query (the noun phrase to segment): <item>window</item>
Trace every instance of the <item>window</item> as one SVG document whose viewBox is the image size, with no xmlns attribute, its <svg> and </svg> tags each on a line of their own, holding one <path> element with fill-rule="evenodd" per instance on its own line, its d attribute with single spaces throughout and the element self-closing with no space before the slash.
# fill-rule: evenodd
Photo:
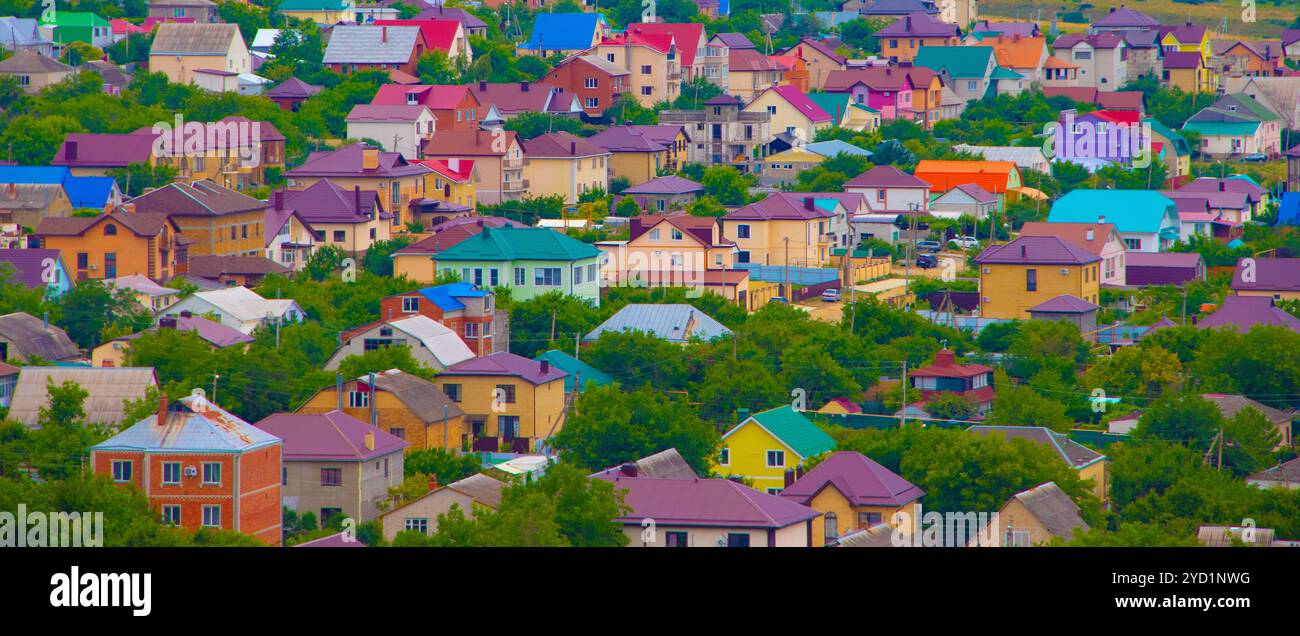
<svg viewBox="0 0 1300 636">
<path fill-rule="evenodd" d="M 537 286 L 546 286 L 557 287 L 561 285 L 562 272 L 561 268 L 546 268 L 538 267 L 533 269 L 535 277 L 534 284 Z"/>
<path fill-rule="evenodd" d="M 161 507 L 161 519 L 163 524 L 169 526 L 179 526 L 181 523 L 181 506 L 176 504 L 166 504 Z"/>
<path fill-rule="evenodd" d="M 766 463 L 767 467 L 785 467 L 785 454 L 783 450 L 768 450 L 766 456 Z"/>
<path fill-rule="evenodd" d="M 858 524 L 860 528 L 870 528 L 879 525 L 883 522 L 881 513 L 871 512 L 860 512 L 858 515 Z"/>
<path fill-rule="evenodd" d="M 827 512 L 824 516 L 824 538 L 827 543 L 831 543 L 838 539 L 838 522 L 837 515 L 833 512 Z"/>
<path fill-rule="evenodd" d="M 1026 291 L 1037 291 L 1037 273 L 1036 269 L 1026 269 Z"/>
<path fill-rule="evenodd" d="M 320 484 L 322 486 L 341 486 L 342 480 L 341 468 L 321 468 L 320 471 L 321 475 Z"/>
<path fill-rule="evenodd" d="M 466 323 L 464 327 L 464 333 L 466 337 L 471 338 L 477 338 L 479 335 L 479 323 Z"/>
<path fill-rule="evenodd" d="M 419 309 L 419 297 L 411 296 L 411 297 L 402 297 L 402 313 L 416 313 Z"/>
<path fill-rule="evenodd" d="M 404 427 L 392 427 L 389 432 L 396 437 L 400 439 L 405 439 L 405 431 Z M 385 459 L 385 468 L 387 469 L 388 465 Z"/>
<path fill-rule="evenodd" d="M 767 112 L 771 115 L 775 115 L 777 111 L 777 110 L 776 106 L 772 105 L 770 105 L 766 107 Z"/>
<path fill-rule="evenodd" d="M 648 75 L 652 74 L 652 65 L 641 65 L 641 75 Z"/>
<path fill-rule="evenodd" d="M 665 532 L 665 547 L 688 547 L 688 533 L 681 531 L 673 531 L 671 532 Z"/>
<path fill-rule="evenodd" d="M 741 224 L 736 226 L 737 237 L 740 238 L 746 239 L 750 238 L 750 226 L 745 224 Z"/>
<path fill-rule="evenodd" d="M 593 89 L 598 88 L 598 79 L 594 77 L 589 77 L 584 79 L 584 88 L 589 89 Z"/>
<path fill-rule="evenodd" d="M 501 403 L 512 404 L 516 402 L 516 395 L 515 386 L 512 384 L 498 384 L 496 387 L 496 392 L 494 393 L 494 397 L 499 399 Z"/>
<path fill-rule="evenodd" d="M 594 109 L 599 108 L 600 101 L 598 97 L 588 97 L 584 99 L 584 107 L 590 109 Z"/>
<path fill-rule="evenodd" d="M 203 477 L 202 483 L 206 485 L 219 485 L 221 482 L 221 471 L 222 465 L 218 462 L 205 462 L 202 467 Z"/>
<path fill-rule="evenodd" d="M 573 285 L 580 285 L 584 282 L 583 279 L 583 270 L 582 266 L 575 266 L 573 269 Z"/>
<path fill-rule="evenodd" d="M 162 483 L 165 485 L 180 485 L 182 476 L 182 468 L 180 462 L 165 462 L 162 464 L 163 472 Z"/>
<path fill-rule="evenodd" d="M 405 518 L 404 521 L 403 530 L 414 531 L 427 535 L 429 531 L 429 524 L 427 518 Z"/>
<path fill-rule="evenodd" d="M 606 55 L 607 59 L 607 61 L 611 63 L 615 61 L 615 54 L 611 53 L 610 53 Z"/>
<path fill-rule="evenodd" d="M 202 526 L 209 527 L 217 528 L 221 527 L 221 509 L 220 505 L 203 505 L 202 510 Z"/>
<path fill-rule="evenodd" d="M 369 392 L 357 391 L 350 391 L 348 394 L 348 406 L 351 408 L 365 408 L 369 407 L 370 401 L 370 396 Z"/>
<path fill-rule="evenodd" d="M 679 241 L 683 240 L 683 233 L 679 230 L 674 228 L 671 232 L 671 239 L 674 241 Z"/>
<path fill-rule="evenodd" d="M 750 547 L 750 536 L 746 533 L 728 533 L 726 546 L 730 548 L 745 548 Z"/>
<path fill-rule="evenodd" d="M 722 466 L 726 466 L 729 465 L 729 448 L 724 448 L 720 450 L 719 459 L 718 463 Z"/>
<path fill-rule="evenodd" d="M 1140 239 L 1124 239 L 1126 246 L 1129 250 L 1142 250 L 1142 244 Z"/>
<path fill-rule="evenodd" d="M 653 91 L 653 87 L 649 86 L 642 86 L 641 89 L 641 95 L 648 96 L 652 95 Z"/>
<path fill-rule="evenodd" d="M 498 428 L 501 436 L 506 439 L 513 439 L 519 437 L 520 431 L 520 420 L 519 416 L 509 416 L 503 415 L 498 417 Z"/>
<path fill-rule="evenodd" d="M 593 263 L 586 266 L 587 270 L 587 281 L 595 281 L 597 273 L 597 265 Z"/>
<path fill-rule="evenodd" d="M 660 230 L 656 228 L 657 229 L 652 229 L 649 233 L 649 238 L 652 240 L 659 240 L 661 235 Z"/>
<path fill-rule="evenodd" d="M 446 384 L 442 386 L 444 392 L 452 402 L 458 403 L 462 400 L 461 391 L 461 385 L 457 384 Z"/>
<path fill-rule="evenodd" d="M 525 268 L 520 267 L 516 267 L 514 270 L 514 284 L 518 286 L 523 286 L 526 282 L 526 277 Z"/>
<path fill-rule="evenodd" d="M 128 460 L 114 460 L 112 463 L 112 477 L 115 482 L 128 482 L 132 480 L 133 472 L 133 462 Z"/>
<path fill-rule="evenodd" d="M 117 225 L 110 223 L 104 226 L 104 235 L 109 236 L 113 236 L 117 235 Z"/>
</svg>

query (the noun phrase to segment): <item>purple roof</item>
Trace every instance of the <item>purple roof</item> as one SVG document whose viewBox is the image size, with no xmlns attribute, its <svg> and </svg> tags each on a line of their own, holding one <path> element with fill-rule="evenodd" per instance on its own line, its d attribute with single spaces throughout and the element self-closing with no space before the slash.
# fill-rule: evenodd
<svg viewBox="0 0 1300 636">
<path fill-rule="evenodd" d="M 626 125 L 614 125 L 588 138 L 588 141 L 611 152 L 664 152 L 669 147 L 660 141 L 651 138 L 636 126 Z"/>
<path fill-rule="evenodd" d="M 61 258 L 60 250 L 52 249 L 0 249 L 0 262 L 7 262 L 16 270 L 13 281 L 34 289 L 47 287 L 48 283 L 43 280 L 43 261 L 47 258 L 54 259 L 55 262 L 59 262 Z"/>
<path fill-rule="evenodd" d="M 295 77 L 291 77 L 264 93 L 269 98 L 308 98 L 318 93 L 322 90 L 322 86 L 311 85 Z"/>
<path fill-rule="evenodd" d="M 1036 22 L 993 22 L 986 19 L 975 21 L 973 29 L 974 32 L 984 32 L 999 33 L 1008 36 L 1018 35 L 1022 37 L 1034 37 L 1039 35 L 1040 31 Z"/>
<path fill-rule="evenodd" d="M 1161 194 L 1174 201 L 1179 211 L 1201 211 L 1205 208 L 1243 210 L 1249 207 L 1248 194 L 1242 192 L 1200 191 L 1177 190 L 1179 191 L 1161 191 Z"/>
<path fill-rule="evenodd" d="M 957 186 L 953 189 L 963 192 L 979 203 L 992 203 L 997 201 L 997 196 L 977 184 L 972 183 Z"/>
<path fill-rule="evenodd" d="M 913 175 L 906 173 L 895 167 L 887 165 L 882 165 L 874 167 L 846 183 L 844 187 L 881 188 L 924 188 L 928 190 L 933 185 Z"/>
<path fill-rule="evenodd" d="M 747 205 L 725 215 L 724 220 L 769 220 L 774 219 L 797 220 L 829 218 L 834 213 L 816 204 L 818 200 L 834 198 L 839 201 L 839 197 L 832 197 L 825 193 L 795 193 L 778 192 L 770 194 L 762 200 Z"/>
<path fill-rule="evenodd" d="M 623 191 L 624 194 L 650 194 L 659 195 L 684 194 L 704 191 L 704 187 L 700 184 L 676 175 L 660 177 L 651 180 L 628 188 Z"/>
<path fill-rule="evenodd" d="M 124 167 L 132 163 L 141 163 L 149 161 L 157 134 L 137 132 L 127 134 L 68 133 L 50 164 L 58 166 Z"/>
<path fill-rule="evenodd" d="M 497 376 L 514 376 L 522 378 L 536 385 L 566 377 L 567 373 L 551 365 L 546 373 L 542 372 L 540 362 L 526 358 L 507 352 L 498 352 L 487 356 L 470 359 L 452 366 L 440 374 L 444 376 L 482 375 Z"/>
<path fill-rule="evenodd" d="M 742 33 L 728 32 L 730 33 L 718 33 L 714 36 L 723 44 L 729 48 L 742 49 L 753 49 L 757 47 Z"/>
<path fill-rule="evenodd" d="M 1243 281 L 1243 275 L 1246 270 L 1244 263 L 1248 260 L 1243 258 L 1238 261 L 1231 285 L 1232 290 L 1290 291 L 1295 292 L 1300 290 L 1300 258 L 1258 258 L 1253 258 L 1253 272 L 1254 278 L 1252 282 Z"/>
<path fill-rule="evenodd" d="M 1158 30 L 1162 36 L 1171 33 L 1179 43 L 1185 44 L 1192 43 L 1200 43 L 1204 37 L 1206 32 L 1206 27 L 1201 25 L 1188 22 L 1182 25 L 1172 26 L 1161 26 Z"/>
<path fill-rule="evenodd" d="M 280 210 L 293 209 L 306 224 L 361 223 L 369 221 L 377 207 L 380 219 L 390 219 L 391 215 L 385 212 L 382 206 L 382 198 L 374 190 L 345 190 L 327 179 L 322 179 L 302 190 L 272 191 L 271 208 Z"/>
<path fill-rule="evenodd" d="M 1160 25 L 1157 20 L 1139 11 L 1122 6 L 1118 8 L 1112 7 L 1108 15 L 1094 22 L 1093 26 L 1114 28 L 1135 27 L 1154 27 Z"/>
<path fill-rule="evenodd" d="M 1201 260 L 1198 253 L 1156 253 L 1128 252 L 1126 256 L 1126 281 L 1128 285 L 1134 286 L 1182 284 L 1200 277 L 1201 270 L 1200 266 Z"/>
<path fill-rule="evenodd" d="M 1201 259 L 1200 254 L 1193 252 L 1165 252 L 1161 253 L 1131 252 L 1126 255 L 1126 262 L 1127 266 L 1154 267 L 1192 268 L 1199 266 Z"/>
<path fill-rule="evenodd" d="M 783 85 L 770 88 L 802 114 L 814 122 L 831 121 L 832 117 L 795 86 L 789 85 Z"/>
<path fill-rule="evenodd" d="M 1275 306 L 1271 297 L 1265 296 L 1226 296 L 1222 307 L 1199 322 L 1198 327 L 1202 329 L 1218 327 L 1232 327 L 1243 333 L 1256 325 L 1284 326 L 1300 334 L 1300 319 Z"/>
<path fill-rule="evenodd" d="M 990 246 L 974 259 L 975 264 L 1068 264 L 1081 265 L 1101 261 L 1100 257 L 1063 239 L 1053 236 L 1021 236 L 1007 244 Z"/>
<path fill-rule="evenodd" d="M 237 344 L 254 342 L 254 338 L 235 329 L 200 316 L 179 316 L 164 317 L 163 320 L 175 319 L 175 328 L 179 331 L 188 331 L 196 333 L 202 339 L 219 348 L 223 348 Z M 156 325 L 148 330 L 155 331 L 163 327 Z"/>
<path fill-rule="evenodd" d="M 1200 53 L 1196 52 L 1168 51 L 1164 53 L 1164 67 L 1167 69 L 1195 69 L 1202 66 L 1203 60 Z"/>
<path fill-rule="evenodd" d="M 1029 313 L 1047 313 L 1080 314 L 1095 311 L 1101 307 L 1070 294 L 1063 294 L 1028 309 Z"/>
<path fill-rule="evenodd" d="M 408 163 L 399 153 L 378 150 L 378 168 L 371 170 L 363 169 L 363 157 L 368 145 L 359 143 L 340 148 L 336 150 L 312 152 L 303 164 L 285 173 L 288 177 L 303 176 L 326 177 L 330 176 L 351 177 L 395 177 L 424 174 L 430 171 L 426 166 Z"/>
<path fill-rule="evenodd" d="M 916 12 L 905 16 L 899 17 L 896 21 L 874 34 L 878 37 L 956 37 L 960 32 L 956 25 L 943 22 L 935 17 L 922 12 Z"/>
<path fill-rule="evenodd" d="M 855 506 L 902 506 L 923 496 L 924 491 L 861 453 L 849 451 L 836 451 L 780 493 L 781 497 L 806 505 L 828 485 L 832 485 Z"/>
<path fill-rule="evenodd" d="M 1124 43 L 1124 39 L 1116 33 L 1106 32 L 1095 34 L 1085 35 L 1073 34 L 1059 36 L 1052 44 L 1053 49 L 1070 49 L 1082 42 L 1086 42 L 1089 46 L 1099 49 L 1106 49 L 1115 48 Z"/>
<path fill-rule="evenodd" d="M 1248 199 L 1252 203 L 1258 202 L 1262 195 L 1266 194 L 1267 190 L 1244 178 L 1226 178 L 1200 177 L 1177 189 L 1179 193 L 1188 192 L 1200 193 L 1217 192 L 1229 192 L 1246 194 Z"/>
<path fill-rule="evenodd" d="M 810 508 L 774 495 L 766 494 L 726 479 L 624 478 L 616 473 L 596 477 L 613 483 L 616 489 L 627 490 L 624 501 L 633 509 L 630 514 L 614 520 L 627 524 L 638 524 L 645 518 L 654 519 L 658 525 L 722 527 L 780 528 L 818 517 L 821 513 Z"/>
<path fill-rule="evenodd" d="M 719 106 L 743 105 L 742 101 L 738 98 L 724 93 L 715 96 L 706 101 L 704 105 Z"/>
<path fill-rule="evenodd" d="M 358 539 L 354 537 L 348 537 L 346 532 L 340 532 L 335 534 L 298 544 L 293 547 L 300 548 L 304 547 L 313 548 L 337 548 L 360 547 L 368 547 Z"/>
<path fill-rule="evenodd" d="M 257 427 L 283 440 L 283 460 L 288 461 L 363 461 L 401 451 L 410 443 L 338 410 L 326 413 L 309 414 L 301 413 L 275 413 L 257 423 Z M 373 434 L 373 449 L 366 449 L 367 434 Z"/>
</svg>

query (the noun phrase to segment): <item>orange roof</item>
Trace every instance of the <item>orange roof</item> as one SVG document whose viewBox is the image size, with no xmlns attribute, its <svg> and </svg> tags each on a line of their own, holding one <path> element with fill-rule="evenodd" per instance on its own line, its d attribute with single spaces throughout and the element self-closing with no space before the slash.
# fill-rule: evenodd
<svg viewBox="0 0 1300 636">
<path fill-rule="evenodd" d="M 1078 66 L 1054 56 L 1049 56 L 1045 62 L 1044 68 L 1078 68 Z"/>
<path fill-rule="evenodd" d="M 986 38 L 979 44 L 993 47 L 997 63 L 1001 66 L 1011 68 L 1036 68 L 1041 60 L 1046 47 L 1046 37 L 1023 37 L 1016 35 L 1010 36 L 1000 35 L 995 38 Z"/>
<path fill-rule="evenodd" d="M 1014 162 L 1002 161 L 921 160 L 913 174 L 917 177 L 932 184 L 931 191 L 936 192 L 946 192 L 961 185 L 976 184 L 995 194 L 1005 193 L 1010 185 L 1012 172 L 1019 175 L 1019 170 Z"/>
<path fill-rule="evenodd" d="M 790 55 L 770 55 L 769 58 L 786 67 L 787 70 L 795 70 L 803 68 L 805 64 L 804 60 L 796 56 Z"/>
</svg>

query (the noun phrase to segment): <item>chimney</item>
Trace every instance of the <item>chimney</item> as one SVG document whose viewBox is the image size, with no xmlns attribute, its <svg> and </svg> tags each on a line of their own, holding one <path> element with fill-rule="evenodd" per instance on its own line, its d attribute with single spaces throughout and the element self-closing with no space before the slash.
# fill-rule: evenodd
<svg viewBox="0 0 1300 636">
<path fill-rule="evenodd" d="M 354 185 L 354 208 L 357 213 L 360 213 L 361 209 L 361 190 L 359 185 Z"/>
<path fill-rule="evenodd" d="M 1098 223 L 1103 225 L 1106 221 L 1106 217 L 1104 215 L 1100 215 L 1099 217 L 1098 215 Z"/>
<path fill-rule="evenodd" d="M 795 472 L 793 468 L 788 468 L 784 471 L 783 478 L 783 484 L 784 488 L 788 488 L 792 486 L 795 481 Z"/>
<path fill-rule="evenodd" d="M 621 465 L 620 468 L 620 475 L 634 478 L 638 476 L 638 466 L 634 463 L 629 462 Z"/>
<path fill-rule="evenodd" d="M 479 89 L 481 92 L 485 92 L 487 88 L 487 82 L 485 81 L 480 81 L 479 84 Z"/>
<path fill-rule="evenodd" d="M 183 310 L 180 312 L 180 316 L 183 317 L 188 318 L 192 317 L 192 312 L 188 310 Z"/>
<path fill-rule="evenodd" d="M 1114 13 L 1116 9 L 1113 7 L 1112 7 L 1109 9 L 1109 13 Z"/>
<path fill-rule="evenodd" d="M 364 443 L 366 450 L 371 451 L 375 450 L 375 436 L 373 430 L 371 430 L 366 432 L 364 439 Z"/>
<path fill-rule="evenodd" d="M 438 487 L 438 483 L 437 474 L 429 475 L 428 481 L 428 485 L 427 487 L 429 492 L 436 490 Z"/>
<path fill-rule="evenodd" d="M 1224 192 L 1222 191 L 1226 191 L 1226 182 L 1222 180 L 1220 180 L 1218 186 L 1219 184 L 1219 191 Z"/>
<path fill-rule="evenodd" d="M 570 144 L 570 154 L 572 155 L 576 155 L 576 141 L 572 141 Z"/>
<path fill-rule="evenodd" d="M 955 362 L 955 354 L 950 350 L 945 348 L 935 353 L 935 366 L 954 366 Z"/>
<path fill-rule="evenodd" d="M 159 328 L 164 329 L 175 329 L 177 326 L 177 322 L 175 317 L 161 317 L 159 320 Z"/>
<path fill-rule="evenodd" d="M 885 71 L 885 75 L 887 76 L 891 76 L 892 74 L 892 68 L 886 66 Z"/>
<path fill-rule="evenodd" d="M 381 30 L 381 42 L 386 44 L 387 40 L 387 27 L 382 25 Z"/>
<path fill-rule="evenodd" d="M 804 464 L 800 463 L 795 467 L 795 474 L 796 480 L 800 478 L 806 474 L 806 470 L 805 469 Z"/>
<path fill-rule="evenodd" d="M 747 408 L 738 408 L 737 411 L 737 422 L 739 423 L 743 422 L 749 418 L 750 414 L 750 410 Z"/>
<path fill-rule="evenodd" d="M 814 199 L 811 197 L 803 197 L 803 205 L 806 210 L 814 210 Z"/>
<path fill-rule="evenodd" d="M 160 392 L 158 409 L 156 414 L 158 426 L 165 426 L 167 418 L 167 413 L 169 406 L 169 400 L 166 394 Z"/>
<path fill-rule="evenodd" d="M 1027 257 L 1027 246 L 1023 244 L 1021 246 L 1021 257 L 1023 258 Z"/>
<path fill-rule="evenodd" d="M 65 161 L 71 161 L 76 160 L 78 156 L 78 142 L 74 141 L 67 141 L 65 144 Z"/>
<path fill-rule="evenodd" d="M 549 373 L 550 369 L 550 363 L 546 360 L 542 360 L 540 363 L 540 372 L 543 376 Z"/>
<path fill-rule="evenodd" d="M 1093 228 L 1088 228 L 1086 231 L 1086 240 L 1090 242 L 1094 240 L 1095 237 Z"/>
<path fill-rule="evenodd" d="M 283 190 L 277 190 L 272 193 L 272 209 L 277 209 L 275 210 L 283 209 Z"/>
<path fill-rule="evenodd" d="M 379 166 L 379 150 L 380 149 L 368 146 L 363 147 L 362 164 L 362 170 L 376 170 Z"/>
<path fill-rule="evenodd" d="M 529 81 L 522 81 L 520 84 L 520 88 L 521 92 L 529 92 L 530 88 L 530 84 Z"/>
<path fill-rule="evenodd" d="M 910 31 L 912 27 L 912 20 L 910 15 L 905 16 L 905 26 L 908 31 Z"/>
</svg>

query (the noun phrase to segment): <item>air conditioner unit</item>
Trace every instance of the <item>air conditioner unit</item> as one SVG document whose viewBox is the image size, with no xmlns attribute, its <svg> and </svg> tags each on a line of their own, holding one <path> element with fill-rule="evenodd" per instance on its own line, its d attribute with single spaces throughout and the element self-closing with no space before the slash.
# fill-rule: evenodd
<svg viewBox="0 0 1300 636">
<path fill-rule="evenodd" d="M 986 302 L 991 302 L 991 299 L 988 297 L 983 297 L 982 300 L 983 302 L 988 303 Z"/>
<path fill-rule="evenodd" d="M 991 273 L 991 269 L 987 267 L 983 267 L 985 268 L 982 268 L 982 273 L 985 274 L 989 274 Z"/>
<path fill-rule="evenodd" d="M 1064 276 L 1069 274 L 1069 268 L 1061 268 L 1060 270 L 1060 274 Z"/>
<path fill-rule="evenodd" d="M 188 477 L 192 477 L 197 476 L 198 472 L 197 467 L 189 466 L 184 468 L 184 475 Z"/>
</svg>

